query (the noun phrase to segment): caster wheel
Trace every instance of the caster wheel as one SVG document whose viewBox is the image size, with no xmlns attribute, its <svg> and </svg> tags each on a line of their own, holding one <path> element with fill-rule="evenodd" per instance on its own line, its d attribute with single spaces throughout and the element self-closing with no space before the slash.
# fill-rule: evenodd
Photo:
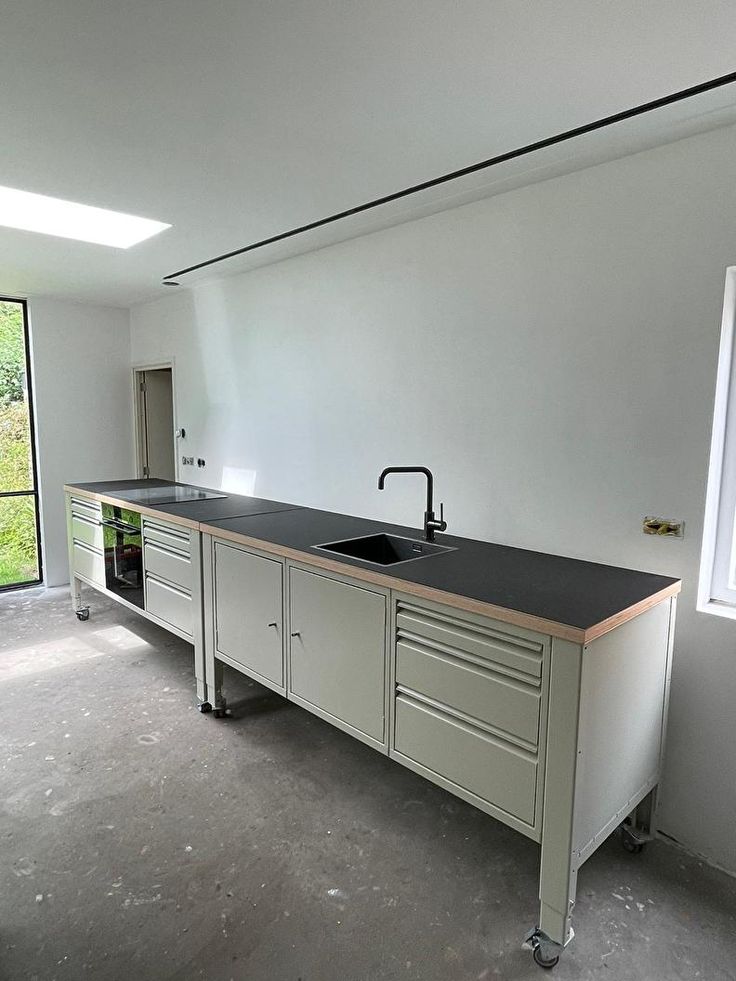
<svg viewBox="0 0 736 981">
<path fill-rule="evenodd" d="M 221 708 L 216 708 L 218 709 L 214 709 L 213 714 L 214 718 L 219 719 L 226 717 L 226 710 Z"/>
<path fill-rule="evenodd" d="M 559 961 L 559 955 L 556 955 L 550 958 L 544 956 L 540 946 L 536 946 L 533 950 L 533 958 L 535 963 L 544 969 L 551 969 L 557 965 Z"/>
<path fill-rule="evenodd" d="M 622 833 L 622 847 L 628 852 L 632 854 L 637 854 L 641 853 L 644 847 L 644 843 L 635 839 L 630 833 L 625 830 Z"/>
<path fill-rule="evenodd" d="M 199 711 L 204 714 L 208 713 L 212 711 L 212 705 L 208 702 L 203 702 L 198 705 Z"/>
<path fill-rule="evenodd" d="M 88 608 L 86 609 L 76 610 L 76 615 L 78 620 L 83 622 L 89 620 L 90 612 Z"/>
</svg>

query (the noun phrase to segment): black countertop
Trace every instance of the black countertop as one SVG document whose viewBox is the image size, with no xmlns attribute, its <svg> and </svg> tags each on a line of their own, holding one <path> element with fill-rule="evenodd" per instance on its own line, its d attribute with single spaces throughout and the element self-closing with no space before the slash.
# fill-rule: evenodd
<svg viewBox="0 0 736 981">
<path fill-rule="evenodd" d="M 559 556 L 446 535 L 436 535 L 437 544 L 453 546 L 454 550 L 395 565 L 380 566 L 347 556 L 328 553 L 313 546 L 383 532 L 420 539 L 424 536 L 420 530 L 308 508 L 298 510 L 204 522 L 215 530 L 219 529 L 379 573 L 396 580 L 402 580 L 586 631 L 676 583 L 677 579 Z"/>
<path fill-rule="evenodd" d="M 193 521 L 211 529 L 216 534 L 218 530 L 304 553 L 306 557 L 317 556 L 404 582 L 575 628 L 583 633 L 678 583 L 677 579 L 575 559 L 446 535 L 437 535 L 437 543 L 452 546 L 454 550 L 387 567 L 317 549 L 317 545 L 383 532 L 421 539 L 424 533 L 417 529 L 260 498 L 228 494 L 224 498 L 148 506 L 148 510 Z M 70 488 L 111 497 L 134 506 L 142 501 L 126 500 L 126 491 L 168 486 L 193 486 L 154 478 L 145 480 L 123 480 L 70 484 Z"/>
</svg>

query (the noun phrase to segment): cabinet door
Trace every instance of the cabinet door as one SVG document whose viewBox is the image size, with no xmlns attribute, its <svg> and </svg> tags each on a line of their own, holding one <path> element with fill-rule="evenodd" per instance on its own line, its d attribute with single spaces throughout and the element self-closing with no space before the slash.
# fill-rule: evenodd
<svg viewBox="0 0 736 981">
<path fill-rule="evenodd" d="M 291 567 L 290 576 L 291 637 L 290 642 L 290 689 L 293 694 L 338 720 L 379 742 L 384 740 L 386 599 L 383 594 Z"/>
<path fill-rule="evenodd" d="M 264 558 L 216 541 L 214 548 L 214 562 L 216 651 L 243 667 L 247 673 L 283 689 L 284 685 L 282 610 L 282 566 L 280 562 Z"/>
</svg>

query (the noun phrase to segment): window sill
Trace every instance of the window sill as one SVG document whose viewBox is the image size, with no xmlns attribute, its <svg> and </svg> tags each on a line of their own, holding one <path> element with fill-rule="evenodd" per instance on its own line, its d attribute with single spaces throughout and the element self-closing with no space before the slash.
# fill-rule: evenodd
<svg viewBox="0 0 736 981">
<path fill-rule="evenodd" d="M 705 602 L 699 602 L 696 607 L 697 611 L 713 615 L 736 620 L 736 606 L 722 601 L 712 599 Z"/>
</svg>

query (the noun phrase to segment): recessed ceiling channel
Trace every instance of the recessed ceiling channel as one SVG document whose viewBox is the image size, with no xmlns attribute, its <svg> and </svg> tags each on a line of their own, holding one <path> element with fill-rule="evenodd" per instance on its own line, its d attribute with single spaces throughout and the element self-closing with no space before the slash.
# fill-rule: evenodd
<svg viewBox="0 0 736 981">
<path fill-rule="evenodd" d="M 736 71 L 549 137 L 345 210 L 196 263 L 165 276 L 163 286 L 178 286 L 183 276 L 190 283 L 212 277 L 216 265 L 218 275 L 238 272 L 342 241 L 512 189 L 523 184 L 534 183 L 689 136 L 710 129 L 736 123 Z"/>
</svg>

